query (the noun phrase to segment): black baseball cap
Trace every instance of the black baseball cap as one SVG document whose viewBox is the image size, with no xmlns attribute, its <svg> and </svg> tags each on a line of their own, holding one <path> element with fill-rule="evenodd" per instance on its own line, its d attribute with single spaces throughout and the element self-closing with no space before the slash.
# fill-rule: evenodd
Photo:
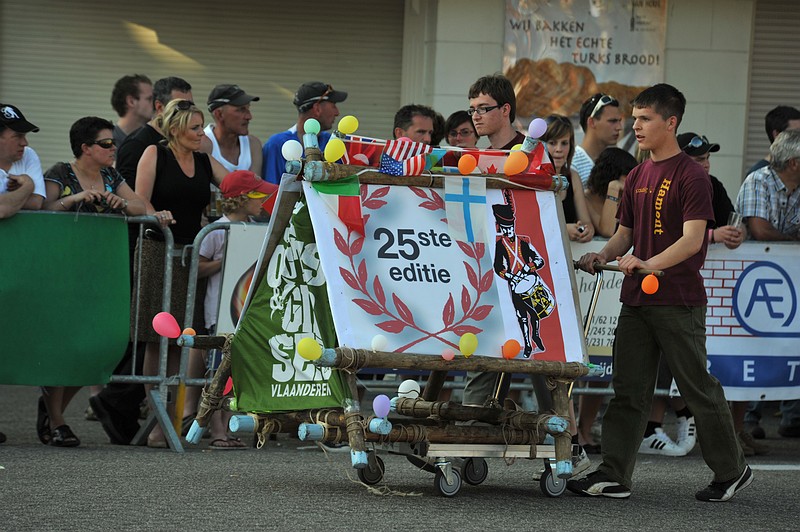
<svg viewBox="0 0 800 532">
<path fill-rule="evenodd" d="M 299 87 L 294 96 L 293 103 L 301 112 L 311 107 L 315 103 L 319 101 L 328 101 L 334 103 L 343 102 L 347 97 L 347 92 L 335 90 L 330 84 L 326 84 L 318 81 L 305 83 Z"/>
<path fill-rule="evenodd" d="M 227 84 L 222 84 L 214 87 L 211 92 L 208 98 L 208 110 L 211 111 L 224 105 L 228 105 L 240 106 L 245 105 L 253 101 L 260 101 L 259 97 L 246 94 L 244 90 L 237 85 Z"/>
<path fill-rule="evenodd" d="M 699 156 L 710 152 L 712 153 L 720 151 L 720 145 L 715 143 L 710 143 L 705 136 L 701 136 L 693 132 L 686 132 L 677 136 L 677 141 L 681 150 L 685 151 L 689 156 Z"/>
<path fill-rule="evenodd" d="M 0 103 L 0 122 L 6 127 L 20 133 L 38 132 L 39 128 L 33 124 L 27 121 L 21 111 L 16 106 Z"/>
</svg>

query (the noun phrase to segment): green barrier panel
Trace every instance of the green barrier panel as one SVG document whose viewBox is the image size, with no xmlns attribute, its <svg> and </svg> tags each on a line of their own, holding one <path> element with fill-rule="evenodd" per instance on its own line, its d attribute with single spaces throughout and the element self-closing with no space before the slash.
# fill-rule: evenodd
<svg viewBox="0 0 800 532">
<path fill-rule="evenodd" d="M 115 216 L 42 213 L 19 213 L 10 219 L 0 220 L 0 364 L 0 384 L 62 386 L 79 386 L 106 383 L 125 351 L 129 337 L 130 307 L 127 224 L 123 218 Z"/>
</svg>

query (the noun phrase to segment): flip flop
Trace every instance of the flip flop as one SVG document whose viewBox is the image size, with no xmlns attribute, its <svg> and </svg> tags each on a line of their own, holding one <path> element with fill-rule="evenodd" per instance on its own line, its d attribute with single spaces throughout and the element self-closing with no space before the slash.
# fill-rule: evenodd
<svg viewBox="0 0 800 532">
<path fill-rule="evenodd" d="M 52 438 L 51 433 L 49 416 L 43 396 L 40 396 L 38 400 L 37 414 L 36 429 L 39 440 L 46 445 L 50 443 Z"/>
<path fill-rule="evenodd" d="M 238 438 L 228 437 L 230 438 L 221 438 L 215 439 L 210 442 L 209 447 L 216 450 L 226 450 L 243 449 L 247 449 L 247 445 L 245 444 Z"/>
</svg>

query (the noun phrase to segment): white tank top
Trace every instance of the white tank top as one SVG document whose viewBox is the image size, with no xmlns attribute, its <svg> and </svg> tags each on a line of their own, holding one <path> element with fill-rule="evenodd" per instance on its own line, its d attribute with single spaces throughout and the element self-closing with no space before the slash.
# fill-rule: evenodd
<svg viewBox="0 0 800 532">
<path fill-rule="evenodd" d="M 218 142 L 213 132 L 214 126 L 212 123 L 203 128 L 206 135 L 212 143 L 212 155 L 228 172 L 232 172 L 236 170 L 250 170 L 252 162 L 248 135 L 239 136 L 240 155 L 238 160 L 235 164 L 225 159 L 221 153 Z"/>
</svg>

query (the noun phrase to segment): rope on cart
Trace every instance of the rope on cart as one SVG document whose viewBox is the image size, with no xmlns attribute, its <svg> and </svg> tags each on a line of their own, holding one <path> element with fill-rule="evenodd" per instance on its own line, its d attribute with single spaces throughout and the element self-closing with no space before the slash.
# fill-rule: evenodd
<svg viewBox="0 0 800 532">
<path fill-rule="evenodd" d="M 339 370 L 345 371 L 349 373 L 355 373 L 366 365 L 366 357 L 358 350 L 347 347 L 339 347 L 340 360 L 340 364 L 337 366 Z"/>
</svg>

